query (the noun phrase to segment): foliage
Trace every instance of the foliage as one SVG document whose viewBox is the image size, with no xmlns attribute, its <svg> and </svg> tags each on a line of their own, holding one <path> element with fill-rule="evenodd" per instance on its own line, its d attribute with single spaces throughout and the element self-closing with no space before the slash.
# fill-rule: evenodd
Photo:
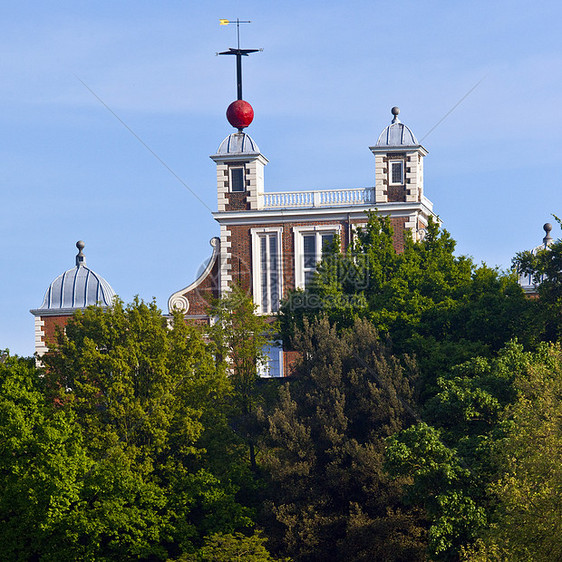
<svg viewBox="0 0 562 562">
<path fill-rule="evenodd" d="M 496 443 L 494 450 L 499 466 L 499 477 L 490 485 L 490 490 L 498 505 L 493 523 L 480 542 L 465 552 L 465 560 L 493 560 L 500 559 L 496 553 L 502 553 L 503 559 L 518 560 L 549 561 L 562 559 L 562 505 L 560 501 L 560 491 L 562 483 L 562 349 L 559 344 L 542 348 L 524 372 L 518 374 L 515 385 L 519 393 L 517 401 L 503 412 L 507 435 Z"/>
<path fill-rule="evenodd" d="M 325 318 L 310 323 L 304 322 L 304 330 L 296 335 L 295 343 L 302 357 L 295 376 L 280 389 L 279 403 L 268 417 L 270 451 L 267 463 L 273 482 L 269 521 L 266 525 L 278 550 L 299 561 L 364 560 L 423 560 L 423 519 L 417 511 L 405 509 L 400 501 L 401 483 L 386 480 L 382 468 L 385 438 L 416 419 L 412 403 L 415 367 L 409 360 L 404 367 L 397 358 L 390 355 L 371 324 L 364 320 L 356 320 L 351 329 L 339 334 Z"/>
<path fill-rule="evenodd" d="M 403 252 L 394 249 L 393 231 L 389 218 L 371 214 L 366 227 L 358 230 L 354 242 L 345 254 L 334 251 L 320 263 L 314 285 L 304 293 L 293 293 L 283 305 L 282 324 L 284 337 L 290 339 L 298 327 L 303 325 L 303 319 L 325 314 L 340 328 L 351 326 L 355 317 L 367 318 L 382 335 L 390 334 L 395 352 L 417 355 L 423 379 L 427 382 L 427 395 L 433 390 L 437 375 L 446 372 L 452 366 L 478 355 L 487 355 L 500 349 L 504 343 L 515 335 L 524 342 L 532 341 L 534 333 L 531 313 L 533 305 L 526 300 L 513 275 L 504 276 L 485 266 L 476 267 L 469 258 L 454 256 L 455 241 L 431 219 L 425 238 L 416 243 L 406 231 Z"/>
<path fill-rule="evenodd" d="M 257 467 L 256 456 L 256 439 L 259 432 L 256 421 L 256 410 L 263 400 L 263 394 L 259 385 L 261 374 L 267 367 L 267 358 L 264 353 L 264 347 L 272 342 L 276 332 L 276 323 L 270 318 L 256 314 L 256 309 L 251 298 L 241 287 L 235 286 L 229 293 L 215 304 L 212 313 L 214 321 L 209 333 L 214 346 L 216 358 L 224 371 L 228 372 L 230 381 L 233 387 L 230 418 L 237 434 L 247 443 L 251 468 L 256 471 Z"/>
<path fill-rule="evenodd" d="M 562 335 L 562 241 L 558 240 L 545 249 L 540 249 L 536 251 L 527 251 L 518 253 L 513 260 L 514 267 L 522 274 L 530 275 L 537 286 L 539 298 L 534 301 L 535 314 L 539 323 L 543 339 L 549 341 L 557 341 Z"/>
<path fill-rule="evenodd" d="M 69 510 L 84 510 L 81 502 L 84 485 L 83 480 L 91 468 L 93 462 L 88 457 L 80 430 L 73 415 L 63 411 L 52 411 L 41 390 L 42 382 L 33 360 L 9 356 L 6 351 L 0 364 L 0 559 L 5 560 L 70 560 L 63 548 L 67 535 L 72 532 L 72 522 L 68 517 Z"/>
<path fill-rule="evenodd" d="M 259 531 L 249 536 L 240 533 L 224 534 L 215 534 L 206 538 L 203 546 L 195 555 L 186 555 L 179 558 L 177 562 L 273 562 L 278 559 L 281 562 L 291 562 L 288 558 L 282 559 L 272 558 L 265 546 L 266 540 Z"/>
<path fill-rule="evenodd" d="M 513 274 L 505 275 L 484 265 L 476 267 L 469 258 L 454 256 L 455 242 L 430 219 L 425 238 L 416 243 L 406 231 L 403 250 L 395 249 L 390 219 L 371 214 L 365 228 L 359 229 L 353 243 L 344 255 L 336 249 L 320 263 L 314 284 L 304 292 L 295 292 L 283 305 L 282 323 L 284 336 L 291 339 L 310 320 L 326 314 L 340 332 L 352 326 L 356 318 L 365 318 L 382 334 L 391 337 L 393 353 L 406 353 L 416 357 L 420 372 L 417 406 L 425 423 L 407 429 L 389 440 L 387 468 L 393 476 L 411 480 L 406 498 L 411 504 L 426 510 L 431 522 L 428 537 L 431 555 L 441 559 L 455 559 L 462 544 L 472 541 L 486 525 L 493 507 L 485 486 L 495 478 L 496 467 L 490 456 L 491 446 L 499 435 L 499 420 L 505 407 L 515 399 L 514 376 L 523 369 L 527 358 L 521 347 L 512 344 L 495 356 L 510 339 L 516 337 L 526 347 L 534 345 L 541 335 L 542 327 L 535 302 L 526 299 Z"/>
<path fill-rule="evenodd" d="M 432 524 L 429 531 L 429 550 L 433 557 L 440 559 L 453 559 L 457 547 L 472 538 L 473 534 L 485 524 L 485 514 L 470 495 L 471 472 L 464 465 L 455 450 L 448 447 L 443 443 L 439 432 L 426 424 L 419 424 L 400 433 L 392 438 L 387 455 L 386 469 L 394 476 L 410 476 L 414 482 L 409 487 L 407 499 L 413 503 L 422 506 L 426 509 Z"/>
<path fill-rule="evenodd" d="M 74 318 L 58 336 L 58 345 L 43 357 L 47 394 L 55 409 L 77 421 L 91 465 L 84 476 L 77 504 L 69 505 L 65 516 L 68 523 L 65 552 L 74 559 L 94 559 L 98 560 L 159 559 L 195 550 L 203 537 L 213 533 L 229 533 L 251 525 L 251 512 L 237 501 L 236 494 L 247 477 L 238 446 L 228 424 L 226 405 L 231 386 L 224 372 L 217 368 L 212 351 L 198 331 L 186 325 L 181 315 L 167 320 L 154 304 L 137 300 L 127 307 L 118 301 L 108 311 L 95 307 L 76 312 Z"/>
<path fill-rule="evenodd" d="M 530 365 L 542 362 L 544 354 L 524 352 L 521 345 L 510 343 L 493 359 L 477 357 L 451 370 L 449 375 L 438 379 L 439 392 L 425 405 L 424 418 L 434 425 L 422 423 L 398 433 L 390 438 L 386 459 L 386 467 L 390 474 L 399 477 L 410 477 L 413 481 L 407 488 L 407 497 L 409 501 L 426 509 L 431 522 L 429 537 L 430 552 L 435 559 L 456 560 L 461 547 L 468 544 L 481 535 L 494 517 L 496 501 L 489 493 L 489 486 L 497 477 L 499 466 L 492 453 L 504 437 L 504 429 L 501 422 L 505 411 L 517 398 L 516 377 L 524 376 Z"/>
</svg>

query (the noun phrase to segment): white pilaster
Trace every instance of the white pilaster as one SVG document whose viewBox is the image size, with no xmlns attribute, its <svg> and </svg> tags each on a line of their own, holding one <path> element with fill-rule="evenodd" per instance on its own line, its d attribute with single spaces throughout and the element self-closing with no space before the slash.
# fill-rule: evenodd
<svg viewBox="0 0 562 562">
<path fill-rule="evenodd" d="M 227 225 L 221 225 L 220 228 L 220 262 L 220 297 L 225 296 L 230 289 L 232 280 L 231 269 L 231 256 L 232 258 L 231 249 L 230 231 Z"/>
<path fill-rule="evenodd" d="M 44 327 L 45 323 L 40 316 L 35 316 L 35 351 L 39 357 L 45 354 L 47 350 L 45 339 Z"/>
</svg>

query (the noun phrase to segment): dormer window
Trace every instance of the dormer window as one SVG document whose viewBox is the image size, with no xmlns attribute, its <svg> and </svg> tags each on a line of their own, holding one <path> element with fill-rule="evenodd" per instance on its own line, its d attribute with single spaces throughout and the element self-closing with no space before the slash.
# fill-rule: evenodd
<svg viewBox="0 0 562 562">
<path fill-rule="evenodd" d="M 389 166 L 390 164 L 390 185 L 402 185 L 404 182 L 404 163 L 401 159 L 397 161 L 390 161 Z"/>
<path fill-rule="evenodd" d="M 234 168 L 230 168 L 230 180 L 231 192 L 242 192 L 246 191 L 244 183 L 245 176 L 243 167 L 236 167 Z"/>
</svg>

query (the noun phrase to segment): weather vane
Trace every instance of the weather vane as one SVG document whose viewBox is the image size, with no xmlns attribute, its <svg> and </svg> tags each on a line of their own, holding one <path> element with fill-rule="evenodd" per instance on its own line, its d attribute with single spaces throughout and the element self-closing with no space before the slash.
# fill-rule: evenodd
<svg viewBox="0 0 562 562">
<path fill-rule="evenodd" d="M 238 18 L 234 21 L 223 19 L 219 20 L 220 25 L 228 25 L 231 23 L 236 23 L 237 33 L 237 48 L 229 48 L 228 51 L 219 52 L 217 55 L 236 55 L 237 82 L 237 100 L 242 100 L 242 56 L 247 56 L 251 53 L 262 51 L 264 49 L 240 49 L 240 24 L 252 23 L 250 20 L 239 20 Z"/>
</svg>

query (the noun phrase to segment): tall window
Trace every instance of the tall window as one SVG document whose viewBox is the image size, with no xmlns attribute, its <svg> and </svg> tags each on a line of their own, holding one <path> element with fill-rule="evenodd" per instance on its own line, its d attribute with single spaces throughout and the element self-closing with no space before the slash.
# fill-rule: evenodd
<svg viewBox="0 0 562 562">
<path fill-rule="evenodd" d="M 236 167 L 234 168 L 230 168 L 231 182 L 230 181 L 231 188 L 231 192 L 241 192 L 246 191 L 244 183 L 244 167 Z"/>
<path fill-rule="evenodd" d="M 253 285 L 254 301 L 260 313 L 272 313 L 278 311 L 281 297 L 281 246 L 280 241 L 281 229 L 252 229 Z"/>
<path fill-rule="evenodd" d="M 326 248 L 333 242 L 334 236 L 334 233 L 321 233 L 303 234 L 303 261 L 304 283 L 305 288 L 309 286 L 312 281 L 316 269 L 317 263 L 321 260 Z"/>
<path fill-rule="evenodd" d="M 395 185 L 404 184 L 403 178 L 404 174 L 403 173 L 403 161 L 390 161 L 390 184 Z"/>
<path fill-rule="evenodd" d="M 325 253 L 327 248 L 332 244 L 335 235 L 338 231 L 339 227 L 323 225 L 309 228 L 305 227 L 295 227 L 295 248 L 296 252 L 295 259 L 295 280 L 297 288 L 307 288 L 312 282 L 317 265 Z"/>
</svg>

